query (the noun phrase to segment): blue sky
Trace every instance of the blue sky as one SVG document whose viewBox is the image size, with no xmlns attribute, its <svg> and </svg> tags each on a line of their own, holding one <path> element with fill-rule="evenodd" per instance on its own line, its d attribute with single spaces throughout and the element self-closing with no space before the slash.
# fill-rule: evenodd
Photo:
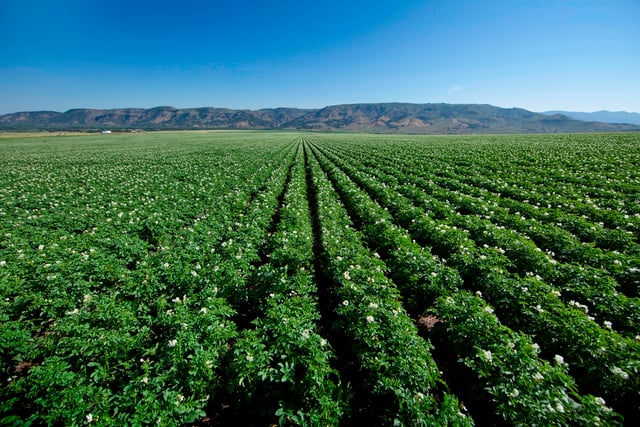
<svg viewBox="0 0 640 427">
<path fill-rule="evenodd" d="M 1 0 L 0 13 L 0 114 L 19 111 L 49 110 L 62 111 L 72 108 L 152 107 L 168 104 L 179 108 L 209 106 L 252 109 L 283 106 L 310 107 L 359 102 L 413 102 L 486 103 L 504 107 L 520 107 L 535 111 L 556 110 L 593 111 L 603 109 L 640 112 L 640 0 L 380 1 L 298 1 L 102 0 Z"/>
</svg>

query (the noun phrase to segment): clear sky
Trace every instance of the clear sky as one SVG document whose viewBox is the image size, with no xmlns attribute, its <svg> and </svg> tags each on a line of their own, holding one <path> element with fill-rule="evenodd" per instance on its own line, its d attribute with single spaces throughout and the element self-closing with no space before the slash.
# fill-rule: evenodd
<svg viewBox="0 0 640 427">
<path fill-rule="evenodd" d="M 49 110 L 62 111 L 72 108 L 102 108 L 172 106 L 180 108 L 209 106 L 252 109 L 283 106 L 316 108 L 334 104 L 369 102 L 412 102 L 485 103 L 503 107 L 520 107 L 535 111 L 555 110 L 592 111 L 604 109 L 640 112 L 640 0 L 427 0 L 423 1 L 327 0 L 227 1 L 177 0 L 0 0 L 0 114 L 19 111 Z"/>
</svg>

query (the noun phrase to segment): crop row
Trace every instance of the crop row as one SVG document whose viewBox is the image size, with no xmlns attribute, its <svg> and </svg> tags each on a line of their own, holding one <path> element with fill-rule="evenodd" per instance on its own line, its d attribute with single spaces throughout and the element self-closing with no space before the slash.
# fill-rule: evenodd
<svg viewBox="0 0 640 427">
<path fill-rule="evenodd" d="M 332 279 L 334 306 L 336 318 L 334 325 L 344 339 L 350 343 L 349 351 L 355 359 L 358 376 L 356 390 L 367 394 L 359 397 L 368 419 L 378 425 L 471 425 L 471 420 L 459 410 L 457 398 L 439 389 L 440 377 L 439 371 L 431 355 L 431 346 L 418 335 L 417 329 L 400 303 L 400 296 L 396 287 L 384 274 L 386 267 L 381 260 L 365 248 L 346 211 L 338 199 L 330 183 L 308 151 L 306 157 L 321 226 L 322 259 L 326 276 Z"/>
<path fill-rule="evenodd" d="M 618 252 L 608 252 L 577 242 L 560 229 L 526 219 L 518 212 L 512 214 L 481 198 L 472 198 L 459 192 L 435 187 L 424 179 L 416 178 L 397 170 L 394 174 L 380 162 L 378 168 L 364 167 L 364 171 L 375 175 L 378 180 L 392 186 L 418 206 L 426 210 L 436 219 L 470 231 L 470 235 L 478 244 L 503 248 L 512 263 L 509 267 L 512 271 L 539 276 L 562 289 L 567 301 L 575 300 L 588 308 L 602 322 L 614 324 L 616 330 L 632 336 L 637 335 L 640 318 L 640 301 L 636 298 L 629 298 L 620 290 L 636 296 L 640 282 L 640 258 L 626 256 Z"/>
<path fill-rule="evenodd" d="M 550 137 L 551 143 L 532 137 L 437 138 L 341 135 L 213 132 L 188 134 L 170 133 L 61 138 L 55 145 L 38 138 L 10 142 L 0 154 L 0 306 L 0 424 L 7 425 L 338 425 L 620 425 L 640 414 L 639 262 L 638 182 L 631 169 L 639 157 L 633 136 Z M 564 143 L 582 156 L 568 153 Z"/>
<path fill-rule="evenodd" d="M 352 177 L 376 198 L 391 213 L 401 226 L 406 227 L 417 241 L 430 247 L 433 252 L 447 261 L 449 265 L 457 269 L 469 290 L 481 292 L 495 308 L 496 312 L 505 324 L 517 330 L 536 336 L 541 345 L 543 354 L 550 358 L 555 354 L 562 354 L 576 368 L 581 369 L 577 378 L 582 388 L 605 396 L 611 402 L 616 402 L 619 407 L 632 409 L 637 398 L 636 373 L 638 369 L 638 342 L 618 335 L 608 328 L 601 328 L 582 311 L 573 306 L 565 305 L 560 299 L 561 291 L 545 283 L 541 277 L 522 276 L 509 273 L 510 260 L 505 249 L 487 245 L 478 245 L 470 237 L 471 231 L 453 226 L 447 221 L 441 221 L 431 218 L 428 212 L 413 205 L 410 201 L 382 182 L 365 174 L 352 173 Z"/>
<path fill-rule="evenodd" d="M 213 174 L 185 175 L 181 181 L 173 177 L 185 166 L 191 169 L 206 166 L 196 162 L 192 153 L 154 163 L 158 170 L 148 167 L 139 174 L 146 186 L 130 178 L 137 161 L 104 164 L 101 176 L 104 180 L 93 183 L 89 198 L 76 198 L 55 194 L 69 184 L 63 163 L 44 161 L 34 164 L 46 169 L 57 167 L 62 176 L 49 188 L 35 176 L 21 175 L 32 182 L 14 203 L 9 198 L 3 206 L 15 206 L 3 234 L 2 282 L 3 300 L 2 373 L 3 377 L 2 406 L 5 422 L 78 425 L 91 421 L 102 425 L 193 422 L 204 415 L 204 410 L 221 387 L 219 379 L 230 340 L 236 336 L 235 308 L 223 297 L 220 276 L 228 275 L 219 268 L 218 258 L 228 232 L 261 191 L 278 164 L 290 164 L 292 146 L 280 144 L 274 149 L 271 163 L 252 157 L 249 149 L 242 157 L 212 156 L 222 162 Z M 72 176 L 87 174 L 96 164 L 81 157 Z M 53 195 L 57 199 L 30 207 L 18 206 L 24 198 L 47 200 Z M 55 208 L 72 220 L 52 224 L 49 218 Z M 176 191 L 176 182 L 184 182 L 184 192 Z M 120 185 L 106 191 L 112 181 L 120 181 Z"/>
<path fill-rule="evenodd" d="M 390 269 L 391 276 L 398 285 L 412 312 L 417 315 L 428 308 L 439 323 L 446 325 L 446 332 L 439 330 L 438 345 L 445 346 L 458 355 L 484 385 L 476 387 L 475 394 L 481 394 L 483 389 L 487 389 L 499 415 L 509 423 L 533 425 L 564 424 L 582 425 L 595 419 L 603 421 L 609 417 L 610 409 L 593 396 L 572 398 L 577 388 L 573 379 L 568 375 L 566 363 L 551 364 L 538 358 L 539 347 L 528 336 L 519 334 L 500 324 L 492 308 L 483 299 L 480 293 L 475 295 L 459 287 L 463 282 L 455 270 L 443 264 L 427 250 L 412 240 L 406 230 L 394 225 L 392 216 L 378 205 L 355 185 L 344 173 L 325 158 L 323 162 L 325 170 L 335 184 L 337 190 L 362 228 L 369 244 L 380 251 Z"/>
<path fill-rule="evenodd" d="M 585 173 L 579 165 L 565 165 L 566 169 L 558 172 L 557 160 L 542 165 L 523 176 L 521 167 L 517 165 L 517 158 L 510 152 L 510 148 L 522 150 L 524 145 L 513 144 L 503 148 L 496 144 L 500 156 L 508 159 L 491 159 L 488 163 L 484 158 L 487 150 L 480 150 L 469 145 L 470 155 L 456 149 L 454 156 L 433 156 L 433 150 L 422 154 L 423 145 L 411 144 L 411 150 L 398 150 L 392 145 L 369 150 L 366 145 L 353 145 L 337 144 L 333 141 L 332 145 L 350 153 L 370 166 L 397 167 L 407 173 L 425 178 L 428 183 L 425 190 L 435 185 L 452 192 L 459 191 L 466 195 L 472 195 L 487 199 L 514 212 L 558 226 L 573 233 L 585 242 L 593 242 L 604 247 L 625 250 L 630 244 L 636 254 L 640 248 L 630 240 L 629 233 L 637 238 L 640 225 L 640 214 L 637 209 L 638 193 L 633 183 L 636 178 L 627 173 L 633 162 L 633 152 L 620 168 L 622 176 L 615 180 L 608 178 L 596 179 L 593 187 L 579 191 L 570 188 L 554 179 L 554 171 L 564 178 Z M 598 207 L 596 194 L 604 188 L 626 186 L 626 191 L 619 193 L 615 192 L 615 205 L 607 207 Z M 541 155 L 551 150 L 549 146 L 542 146 Z M 594 173 L 590 163 L 588 173 Z M 578 155 L 570 157 L 575 162 Z"/>
<path fill-rule="evenodd" d="M 259 266 L 253 273 L 253 287 L 249 294 L 252 307 L 256 307 L 254 327 L 243 330 L 234 345 L 230 384 L 233 388 L 232 395 L 236 400 L 234 422 L 244 419 L 244 424 L 278 417 L 281 424 L 292 423 L 299 425 L 327 425 L 340 418 L 346 407 L 341 397 L 338 376 L 330 362 L 335 356 L 330 344 L 322 335 L 319 326 L 320 313 L 313 272 L 313 237 L 307 193 L 302 144 L 298 144 L 289 182 L 279 210 L 276 228 L 263 250 L 267 255 L 268 262 Z"/>
</svg>

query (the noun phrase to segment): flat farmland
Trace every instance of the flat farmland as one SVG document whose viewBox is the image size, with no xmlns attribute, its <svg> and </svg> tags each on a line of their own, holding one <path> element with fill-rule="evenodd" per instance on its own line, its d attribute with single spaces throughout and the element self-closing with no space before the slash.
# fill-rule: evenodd
<svg viewBox="0 0 640 427">
<path fill-rule="evenodd" d="M 7 135 L 0 140 L 0 425 L 132 425 L 209 425 L 586 426 L 629 425 L 640 413 L 640 134 L 610 134 L 467 136 L 416 136 L 272 132 L 205 131 L 90 135 Z"/>
</svg>

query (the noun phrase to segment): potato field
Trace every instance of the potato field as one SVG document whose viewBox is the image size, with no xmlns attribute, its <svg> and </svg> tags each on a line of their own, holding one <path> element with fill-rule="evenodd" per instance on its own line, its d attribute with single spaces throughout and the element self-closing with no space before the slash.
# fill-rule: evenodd
<svg viewBox="0 0 640 427">
<path fill-rule="evenodd" d="M 279 425 L 336 426 L 628 426 L 640 416 L 640 134 L 607 134 L 502 136 L 421 136 L 219 131 L 138 133 L 102 135 L 0 136 L 0 425 L 5 426 L 266 426 Z"/>
</svg>

